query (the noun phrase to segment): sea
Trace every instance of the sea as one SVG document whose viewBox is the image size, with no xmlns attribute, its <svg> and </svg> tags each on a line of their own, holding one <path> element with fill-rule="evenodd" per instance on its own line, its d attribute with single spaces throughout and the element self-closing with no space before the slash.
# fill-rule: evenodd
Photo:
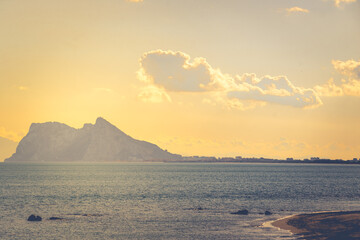
<svg viewBox="0 0 360 240">
<path fill-rule="evenodd" d="M 194 163 L 77 163 L 35 164 L 12 163 L 0 163 L 0 239 L 161 239 L 295 239 L 299 238 L 286 231 L 271 227 L 265 223 L 294 214 L 324 211 L 360 210 L 360 165 L 292 164 Z M 26 221 L 31 214 L 42 216 L 42 221 L 37 222 Z M 244 209 L 249 210 L 249 215 L 237 215 L 232 213 Z M 264 211 L 270 211 L 273 215 L 265 215 Z M 57 220 L 48 220 L 52 217 L 61 218 Z"/>
</svg>

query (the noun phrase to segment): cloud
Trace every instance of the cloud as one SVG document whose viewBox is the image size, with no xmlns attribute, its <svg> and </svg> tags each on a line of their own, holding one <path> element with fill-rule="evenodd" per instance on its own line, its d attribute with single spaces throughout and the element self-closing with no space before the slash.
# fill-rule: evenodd
<svg viewBox="0 0 360 240">
<path fill-rule="evenodd" d="M 9 131 L 3 127 L 0 127 L 0 137 L 2 137 L 10 140 L 16 142 L 20 141 L 22 137 L 18 134 L 14 132 L 10 131 Z"/>
<path fill-rule="evenodd" d="M 321 100 L 313 89 L 307 89 L 295 86 L 288 80 L 286 76 L 279 76 L 275 77 L 267 76 L 261 78 L 257 78 L 255 74 L 244 74 L 241 78 L 241 83 L 246 89 L 245 91 L 241 90 L 234 91 L 230 91 L 226 94 L 229 98 L 243 100 L 254 100 L 259 101 L 279 104 L 284 105 L 289 105 L 294 107 L 305 108 L 312 108 L 320 106 L 322 104 Z"/>
<path fill-rule="evenodd" d="M 159 96 L 154 98 L 158 102 L 162 99 L 171 99 L 167 93 L 194 93 L 203 94 L 207 93 L 215 101 L 224 105 L 230 108 L 235 108 L 243 110 L 272 103 L 292 106 L 302 108 L 310 108 L 319 106 L 322 104 L 321 100 L 313 89 L 307 89 L 295 86 L 288 80 L 286 76 L 266 76 L 259 78 L 254 74 L 245 73 L 241 76 L 233 76 L 222 73 L 220 69 L 215 69 L 207 62 L 205 58 L 195 58 L 192 60 L 190 56 L 182 52 L 156 50 L 145 53 L 140 60 L 140 68 L 138 72 L 138 78 L 147 85 L 153 87 L 149 94 L 147 90 L 142 92 L 139 97 L 145 99 L 153 99 L 153 96 Z M 205 101 L 209 102 L 209 99 Z"/>
<path fill-rule="evenodd" d="M 360 96 L 360 80 L 350 79 L 347 83 L 343 84 L 342 85 L 345 95 L 354 96 Z"/>
<path fill-rule="evenodd" d="M 318 94 L 322 96 L 341 96 L 345 95 L 352 96 L 360 96 L 360 61 L 351 60 L 343 61 L 337 60 L 333 60 L 332 63 L 334 68 L 338 73 L 342 75 L 341 84 L 336 84 L 332 78 L 326 84 L 314 87 Z"/>
<path fill-rule="evenodd" d="M 320 86 L 318 85 L 314 87 L 315 91 L 321 96 L 343 96 L 344 94 L 343 88 L 338 86 L 335 84 L 333 79 L 331 79 L 325 84 Z"/>
<path fill-rule="evenodd" d="M 262 101 L 250 100 L 246 99 L 230 98 L 229 97 L 225 98 L 224 97 L 222 98 L 217 98 L 217 102 L 221 103 L 224 106 L 229 109 L 236 109 L 244 111 L 246 110 L 253 109 L 257 107 L 262 107 L 266 105 L 266 102 Z"/>
<path fill-rule="evenodd" d="M 295 6 L 296 7 L 288 8 L 285 9 L 288 15 L 290 14 L 297 13 L 309 13 L 309 10 L 307 9 L 302 8 Z"/>
<path fill-rule="evenodd" d="M 211 67 L 204 58 L 195 58 L 192 62 L 189 55 L 179 52 L 156 50 L 145 53 L 140 60 L 141 68 L 138 72 L 138 76 L 140 80 L 162 87 L 168 91 L 177 92 L 205 92 L 217 88 L 221 82 L 220 78 L 222 78 L 221 73 Z"/>
<path fill-rule="evenodd" d="M 358 62 L 354 60 L 348 60 L 344 62 L 344 61 L 337 60 L 333 60 L 332 63 L 334 68 L 341 74 L 349 77 L 353 77 L 359 79 L 360 79 L 360 61 Z"/>
<path fill-rule="evenodd" d="M 170 102 L 172 101 L 170 97 L 166 92 L 164 89 L 154 86 L 150 85 L 143 88 L 142 89 L 138 96 L 139 99 L 144 102 L 158 103 L 163 102 L 165 101 Z"/>
<path fill-rule="evenodd" d="M 340 7 L 340 4 L 343 3 L 352 3 L 358 1 L 356 0 L 334 0 L 334 3 L 336 7 Z"/>
</svg>

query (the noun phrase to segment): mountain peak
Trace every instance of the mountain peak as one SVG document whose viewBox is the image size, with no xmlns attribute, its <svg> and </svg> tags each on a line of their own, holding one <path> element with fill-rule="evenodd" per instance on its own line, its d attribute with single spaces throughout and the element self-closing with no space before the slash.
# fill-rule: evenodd
<svg viewBox="0 0 360 240">
<path fill-rule="evenodd" d="M 96 120 L 95 125 L 112 125 L 112 124 L 103 118 L 102 117 L 98 117 Z"/>
<path fill-rule="evenodd" d="M 180 155 L 172 154 L 151 143 L 134 139 L 124 133 L 115 126 L 103 118 L 98 117 L 95 124 L 85 124 L 83 128 L 77 129 L 70 127 L 65 124 L 56 122 L 52 122 L 32 124 L 32 127 L 28 133 L 20 142 L 15 153 L 5 161 L 9 161 L 46 162 L 59 162 L 86 161 L 90 162 L 135 161 L 159 161 L 172 159 L 175 160 L 181 159 Z"/>
</svg>

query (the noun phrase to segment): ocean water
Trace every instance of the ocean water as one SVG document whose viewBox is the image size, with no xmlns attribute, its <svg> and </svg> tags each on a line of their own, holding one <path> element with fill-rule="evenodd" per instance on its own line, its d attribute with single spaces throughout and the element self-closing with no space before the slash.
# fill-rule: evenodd
<svg viewBox="0 0 360 240">
<path fill-rule="evenodd" d="M 321 211 L 360 210 L 360 165 L 258 164 L 185 164 L 166 163 L 106 164 L 18 164 L 0 163 L 0 239 L 296 239 L 289 232 L 261 225 L 265 222 L 297 213 Z M 40 215 L 44 220 L 40 222 L 28 222 L 27 217 L 32 214 Z M 243 209 L 249 210 L 249 216 L 235 215 L 229 213 Z M 275 214 L 269 216 L 263 215 L 266 210 Z M 63 220 L 47 220 L 51 217 L 59 217 Z"/>
</svg>

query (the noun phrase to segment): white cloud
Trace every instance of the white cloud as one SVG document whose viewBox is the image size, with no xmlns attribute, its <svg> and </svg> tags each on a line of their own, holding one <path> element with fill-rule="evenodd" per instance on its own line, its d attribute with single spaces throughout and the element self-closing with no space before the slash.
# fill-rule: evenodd
<svg viewBox="0 0 360 240">
<path fill-rule="evenodd" d="M 337 60 L 333 60 L 332 62 L 334 69 L 344 77 L 346 77 L 341 79 L 341 84 L 336 84 L 332 78 L 326 84 L 314 87 L 318 94 L 322 96 L 341 96 L 345 95 L 354 96 L 360 96 L 360 61 L 351 60 L 343 61 Z"/>
<path fill-rule="evenodd" d="M 164 89 L 154 86 L 150 85 L 141 89 L 141 91 L 138 96 L 139 99 L 144 102 L 158 103 L 166 101 L 171 102 L 171 99 Z"/>
<path fill-rule="evenodd" d="M 343 84 L 342 85 L 342 86 L 344 90 L 345 95 L 354 96 L 360 96 L 360 80 L 350 79 L 347 83 Z"/>
<path fill-rule="evenodd" d="M 3 127 L 0 127 L 0 137 L 1 137 L 11 140 L 15 142 L 17 142 L 21 140 L 22 136 L 21 136 L 18 134 L 14 132 L 10 131 L 9 131 Z"/>
<path fill-rule="evenodd" d="M 321 100 L 313 89 L 306 89 L 294 86 L 285 76 L 281 76 L 277 77 L 266 76 L 260 79 L 255 76 L 252 76 L 251 83 L 245 82 L 241 83 L 248 88 L 246 91 L 230 91 L 226 94 L 229 98 L 233 99 L 233 98 L 241 100 L 254 100 L 259 101 L 279 104 L 284 105 L 289 105 L 294 107 L 305 108 L 310 108 L 317 107 L 322 104 Z"/>
<path fill-rule="evenodd" d="M 315 91 L 321 96 L 343 96 L 344 94 L 343 88 L 338 86 L 335 84 L 333 79 L 330 79 L 326 84 L 319 86 L 319 85 L 314 87 Z"/>
<path fill-rule="evenodd" d="M 309 10 L 307 9 L 301 8 L 296 6 L 291 8 L 287 8 L 285 9 L 287 13 L 287 14 L 300 13 L 309 13 Z"/>
<path fill-rule="evenodd" d="M 254 74 L 250 74 L 246 73 L 241 76 L 233 76 L 222 73 L 220 69 L 215 69 L 207 62 L 205 58 L 195 58 L 191 60 L 190 56 L 184 53 L 171 51 L 156 50 L 145 53 L 140 60 L 140 64 L 141 68 L 138 72 L 138 78 L 149 86 L 156 86 L 157 92 L 160 88 L 162 92 L 154 95 L 161 96 L 166 96 L 165 93 L 177 92 L 184 93 L 188 92 L 199 93 L 208 93 L 216 101 L 225 105 L 230 108 L 235 108 L 244 110 L 258 106 L 262 106 L 268 103 L 273 103 L 302 108 L 307 108 L 316 107 L 322 104 L 321 100 L 313 89 L 307 89 L 295 86 L 288 80 L 286 76 L 276 76 L 278 77 L 267 76 L 259 78 Z M 152 94 L 141 94 L 141 98 L 148 96 Z M 150 96 L 144 99 L 151 99 Z M 170 97 L 168 94 L 165 99 Z"/>
<path fill-rule="evenodd" d="M 335 69 L 336 70 L 341 74 L 350 77 L 360 79 L 360 61 L 358 62 L 354 60 L 348 60 L 344 62 L 344 61 L 337 60 L 333 60 L 332 63 Z"/>
<path fill-rule="evenodd" d="M 141 68 L 138 72 L 138 78 L 144 82 L 153 84 L 159 86 L 161 86 L 168 91 L 179 92 L 202 92 L 211 90 L 217 88 L 221 81 L 221 73 L 211 67 L 204 58 L 195 58 L 192 62 L 189 55 L 179 52 L 156 50 L 157 51 L 146 52 L 140 60 Z"/>
<path fill-rule="evenodd" d="M 358 1 L 356 0 L 334 0 L 334 3 L 336 7 L 340 7 L 341 5 L 341 3 L 352 3 Z"/>
</svg>

